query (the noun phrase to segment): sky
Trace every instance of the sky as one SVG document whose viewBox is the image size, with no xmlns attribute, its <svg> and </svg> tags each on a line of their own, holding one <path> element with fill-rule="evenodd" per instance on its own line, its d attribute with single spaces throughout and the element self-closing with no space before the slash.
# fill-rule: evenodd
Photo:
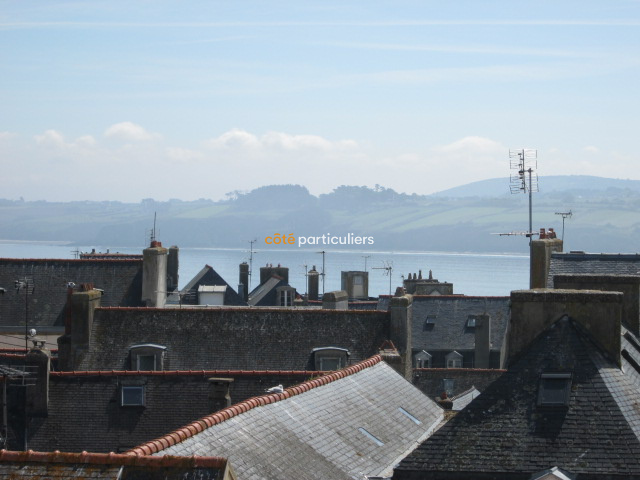
<svg viewBox="0 0 640 480">
<path fill-rule="evenodd" d="M 479 180 L 504 176 L 506 192 L 509 185 L 509 150 L 536 149 L 541 191 L 545 175 L 591 175 L 640 180 L 638 137 L 640 129 L 640 1 L 415 1 L 138 1 L 0 1 L 0 198 L 50 201 L 103 200 L 137 202 L 143 199 L 224 199 L 226 194 L 272 184 L 301 184 L 314 194 L 327 193 L 341 185 L 380 185 L 400 192 L 427 194 Z"/>
</svg>

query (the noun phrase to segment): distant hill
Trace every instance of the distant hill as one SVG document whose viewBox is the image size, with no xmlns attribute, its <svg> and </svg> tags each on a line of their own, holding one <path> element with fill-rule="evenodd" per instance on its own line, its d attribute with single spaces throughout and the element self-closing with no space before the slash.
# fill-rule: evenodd
<svg viewBox="0 0 640 480">
<path fill-rule="evenodd" d="M 571 176 L 545 176 L 539 178 L 539 193 L 564 192 L 580 193 L 589 195 L 594 192 L 605 192 L 609 190 L 629 190 L 633 192 L 640 192 L 640 180 L 634 180 L 614 179 L 582 175 L 575 175 Z M 433 194 L 436 197 L 460 198 L 467 197 L 492 197 L 510 195 L 509 178 L 497 178 L 493 179 L 483 180 L 452 188 Z"/>
<path fill-rule="evenodd" d="M 266 248 L 264 238 L 277 232 L 302 236 L 313 236 L 321 234 L 374 236 L 376 250 L 446 251 L 459 252 L 527 252 L 527 242 L 524 237 L 492 235 L 497 233 L 524 232 L 528 227 L 528 200 L 526 195 L 509 195 L 508 180 L 500 178 L 476 182 L 428 196 L 401 194 L 385 187 L 340 186 L 331 193 L 313 196 L 301 185 L 267 185 L 247 193 L 233 192 L 224 202 L 202 199 L 194 201 L 171 200 L 164 202 L 146 199 L 138 203 L 102 202 L 38 202 L 0 200 L 0 239 L 67 242 L 71 245 L 107 247 L 139 247 L 146 244 L 156 213 L 160 241 L 185 247 L 244 247 L 249 239 L 258 239 L 258 248 Z M 534 229 L 553 227 L 561 236 L 562 220 L 558 212 L 572 212 L 565 225 L 566 249 L 602 252 L 637 252 L 640 233 L 640 181 L 619 180 L 585 176 L 555 176 L 539 178 L 540 192 L 534 195 Z"/>
</svg>

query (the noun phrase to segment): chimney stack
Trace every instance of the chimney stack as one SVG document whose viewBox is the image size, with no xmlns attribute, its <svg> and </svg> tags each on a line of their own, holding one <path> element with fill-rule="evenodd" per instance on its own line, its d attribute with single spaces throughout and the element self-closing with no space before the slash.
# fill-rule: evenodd
<svg viewBox="0 0 640 480">
<path fill-rule="evenodd" d="M 491 317 L 487 314 L 476 316 L 475 323 L 475 358 L 474 367 L 486 369 L 490 368 L 491 330 Z"/>
<path fill-rule="evenodd" d="M 241 297 L 246 303 L 248 299 L 249 279 L 249 266 L 245 261 L 239 265 L 239 290 L 238 292 Z"/>
<path fill-rule="evenodd" d="M 307 274 L 308 278 L 308 300 L 319 300 L 319 273 L 316 269 L 316 267 L 314 264 L 312 268 Z"/>
<path fill-rule="evenodd" d="M 167 274 L 167 291 L 171 292 L 177 289 L 179 284 L 179 250 L 178 246 L 171 246 L 168 251 Z"/>
<path fill-rule="evenodd" d="M 26 389 L 26 406 L 27 414 L 32 417 L 46 417 L 48 413 L 49 376 L 50 368 L 50 351 L 44 348 L 44 341 L 40 342 L 33 342 L 42 344 L 34 347 L 27 353 L 25 362 L 27 367 L 27 372 L 34 376 L 29 379 Z"/>
<path fill-rule="evenodd" d="M 168 250 L 162 246 L 161 242 L 157 241 L 152 241 L 150 247 L 143 251 L 143 269 L 142 292 L 142 302 L 145 306 L 161 308 L 165 306 L 167 294 L 167 262 Z"/>
</svg>

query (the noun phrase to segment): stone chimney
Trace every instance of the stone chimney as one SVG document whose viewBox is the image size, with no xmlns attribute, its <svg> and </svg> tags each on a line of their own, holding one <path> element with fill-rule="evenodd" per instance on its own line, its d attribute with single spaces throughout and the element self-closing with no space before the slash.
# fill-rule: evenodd
<svg viewBox="0 0 640 480">
<path fill-rule="evenodd" d="M 78 364 L 83 354 L 87 351 L 90 339 L 95 309 L 99 307 L 102 295 L 101 291 L 93 289 L 92 290 L 75 292 L 70 295 L 70 315 L 68 323 L 69 331 L 62 336 L 58 338 L 59 353 L 59 369 L 63 371 L 74 370 Z"/>
<path fill-rule="evenodd" d="M 332 292 L 328 292 L 323 295 L 322 306 L 323 309 L 338 310 L 348 310 L 348 297 L 346 291 L 334 291 Z"/>
<path fill-rule="evenodd" d="M 210 412 L 213 413 L 227 407 L 231 406 L 230 386 L 234 379 L 232 378 L 208 378 L 209 386 L 209 400 Z"/>
<path fill-rule="evenodd" d="M 474 364 L 475 368 L 481 368 L 486 369 L 490 368 L 491 330 L 491 317 L 487 314 L 476 316 L 475 323 L 475 360 Z"/>
<path fill-rule="evenodd" d="M 308 273 L 308 299 L 317 301 L 319 298 L 319 279 L 320 275 L 316 268 L 314 264 L 312 268 Z"/>
<path fill-rule="evenodd" d="M 551 228 L 549 234 L 544 229 L 540 229 L 540 238 L 536 240 L 532 240 L 530 250 L 530 288 L 546 288 L 550 269 L 551 255 L 555 252 L 562 252 L 563 248 L 563 241 L 557 237 Z"/>
<path fill-rule="evenodd" d="M 44 341 L 41 342 L 35 341 L 36 344 L 40 343 L 40 345 L 35 346 L 27 353 L 25 362 L 27 367 L 27 372 L 31 375 L 27 378 L 26 397 L 26 407 L 27 415 L 31 417 L 46 417 L 48 413 L 49 376 L 50 368 L 50 351 L 44 348 Z"/>
<path fill-rule="evenodd" d="M 143 251 L 143 269 L 142 292 L 142 302 L 145 306 L 161 308 L 165 306 L 167 294 L 167 249 L 162 246 L 161 242 L 156 241 L 152 241 L 150 247 Z"/>
<path fill-rule="evenodd" d="M 511 318 L 508 333 L 508 359 L 509 363 L 528 347 L 535 338 L 553 323 L 565 316 L 579 324 L 589 335 L 592 341 L 614 362 L 619 366 L 621 365 L 621 321 L 624 295 L 620 292 L 610 292 L 587 290 L 565 290 L 537 289 L 511 292 Z"/>
<path fill-rule="evenodd" d="M 406 294 L 401 296 L 395 296 L 390 299 L 389 309 L 390 321 L 390 339 L 397 349 L 402 359 L 404 366 L 404 377 L 411 382 L 412 376 L 412 360 L 411 356 L 412 350 L 412 305 L 413 299 L 412 295 Z"/>
</svg>

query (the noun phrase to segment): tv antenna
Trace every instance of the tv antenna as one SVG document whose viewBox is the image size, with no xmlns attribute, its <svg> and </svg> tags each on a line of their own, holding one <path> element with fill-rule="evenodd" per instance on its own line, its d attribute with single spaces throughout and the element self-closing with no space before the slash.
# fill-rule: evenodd
<svg viewBox="0 0 640 480">
<path fill-rule="evenodd" d="M 154 212 L 154 217 L 153 228 L 151 232 L 150 238 L 151 242 L 155 241 L 156 239 L 156 224 L 157 212 Z"/>
<path fill-rule="evenodd" d="M 317 253 L 322 254 L 322 271 L 320 274 L 322 278 L 322 286 L 323 296 L 325 292 L 325 257 L 326 251 L 322 250 L 324 251 L 316 252 Z"/>
<path fill-rule="evenodd" d="M 254 252 L 253 248 L 253 244 L 257 242 L 256 238 L 247 242 L 250 243 L 250 248 L 249 269 L 248 275 L 249 279 L 249 285 L 247 288 L 247 292 L 251 292 L 252 269 L 253 252 Z"/>
<path fill-rule="evenodd" d="M 571 218 L 572 216 L 572 211 L 570 210 L 567 212 L 555 212 L 556 215 L 561 215 L 562 217 L 562 241 L 564 241 L 565 221 L 566 218 Z"/>
<path fill-rule="evenodd" d="M 392 282 L 392 278 L 393 262 L 384 262 L 384 266 L 382 267 L 372 267 L 372 269 L 386 270 L 384 274 L 389 276 L 389 294 L 391 297 Z"/>
<path fill-rule="evenodd" d="M 533 234 L 532 219 L 532 192 L 538 192 L 538 182 L 536 170 L 537 166 L 537 150 L 529 149 L 509 150 L 510 164 L 511 170 L 517 170 L 517 174 L 510 175 L 510 190 L 512 194 L 517 194 L 521 192 L 529 194 L 529 226 L 527 235 L 529 239 L 530 246 Z"/>
</svg>

